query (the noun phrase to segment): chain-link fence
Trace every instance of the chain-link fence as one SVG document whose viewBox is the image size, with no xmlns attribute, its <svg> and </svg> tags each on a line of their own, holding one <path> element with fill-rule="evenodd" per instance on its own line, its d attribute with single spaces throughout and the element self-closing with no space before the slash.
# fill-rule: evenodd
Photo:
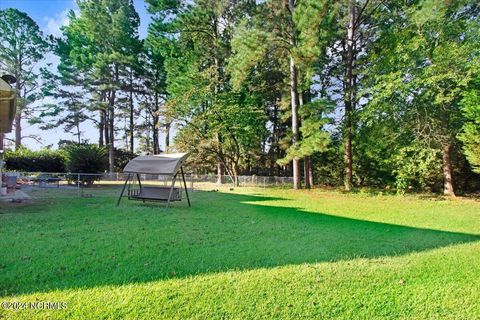
<svg viewBox="0 0 480 320">
<path fill-rule="evenodd" d="M 101 174 L 85 173 L 53 173 L 31 172 L 6 172 L 3 179 L 2 196 L 4 198 L 9 197 L 13 199 L 32 198 L 42 198 L 67 196 L 89 197 L 110 196 L 117 196 L 120 192 L 125 182 L 126 174 L 120 173 L 105 173 Z M 229 176 L 204 175 L 185 173 L 186 184 L 189 192 L 196 190 L 211 190 L 223 188 L 244 187 L 258 187 L 265 188 L 269 187 L 288 188 L 292 186 L 293 181 L 291 177 L 247 176 L 237 176 L 237 184 L 234 183 L 235 179 Z M 167 176 L 147 174 L 140 174 L 138 178 L 143 185 L 153 185 L 170 186 L 172 182 L 172 178 Z M 177 176 L 176 185 L 183 187 L 183 182 L 180 176 Z"/>
</svg>

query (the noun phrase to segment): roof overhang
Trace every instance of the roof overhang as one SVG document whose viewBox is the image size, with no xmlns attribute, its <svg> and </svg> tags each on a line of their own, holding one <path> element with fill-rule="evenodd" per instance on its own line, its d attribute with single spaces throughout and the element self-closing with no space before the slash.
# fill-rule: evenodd
<svg viewBox="0 0 480 320">
<path fill-rule="evenodd" d="M 11 132 L 13 122 L 16 112 L 17 99 L 15 90 L 7 83 L 2 79 L 0 79 L 0 133 L 7 133 Z"/>
</svg>

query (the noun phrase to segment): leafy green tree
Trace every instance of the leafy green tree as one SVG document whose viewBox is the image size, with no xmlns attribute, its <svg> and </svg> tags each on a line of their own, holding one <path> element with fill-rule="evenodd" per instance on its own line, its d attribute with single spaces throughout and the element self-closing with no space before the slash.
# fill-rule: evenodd
<svg viewBox="0 0 480 320">
<path fill-rule="evenodd" d="M 109 154 L 109 170 L 114 171 L 115 143 L 115 118 L 118 107 L 117 100 L 119 96 L 119 92 L 122 88 L 121 76 L 123 71 L 128 67 L 135 63 L 141 44 L 138 38 L 139 17 L 131 0 L 78 0 L 80 15 L 70 14 L 70 24 L 63 29 L 65 47 L 70 49 L 68 56 L 72 58 L 74 66 L 89 76 L 90 84 L 95 86 L 96 94 L 99 104 L 104 106 L 104 111 L 101 115 L 100 124 L 104 132 L 105 142 L 108 146 Z"/>
<path fill-rule="evenodd" d="M 460 140 L 463 142 L 463 148 L 466 156 L 474 171 L 480 174 L 480 79 L 476 79 L 472 84 L 472 88 L 465 93 L 461 104 L 463 113 L 466 120 L 459 135 Z"/>
<path fill-rule="evenodd" d="M 374 72 L 377 85 L 372 88 L 374 94 L 373 105 L 379 106 L 376 101 L 391 104 L 384 111 L 390 110 L 398 122 L 402 120 L 402 129 L 409 134 L 415 145 L 423 145 L 425 149 L 439 150 L 442 157 L 442 167 L 444 179 L 444 194 L 455 195 L 452 156 L 457 141 L 456 136 L 460 129 L 463 121 L 460 105 L 464 91 L 472 80 L 472 68 L 478 64 L 477 45 L 470 37 L 470 32 L 464 32 L 472 27 L 472 17 L 478 17 L 478 6 L 475 1 L 441 2 L 425 0 L 402 8 L 403 15 L 397 15 L 399 21 L 384 32 L 384 49 L 380 51 Z"/>
<path fill-rule="evenodd" d="M 30 18 L 27 14 L 16 9 L 10 8 L 0 11 L 0 72 L 14 75 L 17 80 L 15 84 L 15 88 L 18 96 L 18 102 L 17 113 L 14 120 L 15 130 L 15 149 L 22 147 L 22 118 L 31 116 L 32 112 L 30 107 L 39 97 L 39 74 L 36 67 L 44 57 L 49 48 L 48 42 L 43 35 L 35 21 Z"/>
<path fill-rule="evenodd" d="M 152 134 L 152 150 L 154 154 L 160 153 L 160 137 L 159 130 L 162 125 L 161 120 L 162 115 L 165 120 L 163 125 L 165 130 L 165 151 L 169 150 L 170 140 L 170 126 L 171 122 L 165 102 L 167 97 L 166 73 L 164 65 L 166 52 L 162 51 L 167 47 L 166 39 L 150 30 L 144 45 L 144 53 L 142 63 L 144 69 L 143 78 L 144 89 L 145 91 L 143 102 L 143 107 L 148 115 L 145 125 Z"/>
<path fill-rule="evenodd" d="M 240 92 L 234 92 L 229 84 L 226 63 L 231 54 L 230 41 L 233 28 L 239 16 L 232 14 L 236 12 L 244 12 L 238 8 L 246 3 L 242 1 L 235 2 L 203 0 L 190 3 L 178 1 L 155 1 L 151 0 L 149 10 L 155 14 L 154 23 L 150 30 L 150 42 L 155 50 L 159 50 L 165 58 L 165 68 L 167 75 L 167 115 L 175 119 L 179 126 L 176 141 L 177 148 L 190 151 L 195 154 L 199 163 L 205 159 L 216 162 L 219 179 L 225 170 L 235 181 L 243 156 L 249 152 L 254 140 L 258 146 L 263 136 L 262 131 L 264 127 L 263 112 L 258 112 L 250 99 Z"/>
<path fill-rule="evenodd" d="M 48 130 L 62 126 L 66 133 L 71 133 L 75 136 L 78 144 L 83 143 L 81 125 L 87 120 L 93 119 L 85 106 L 88 105 L 88 93 L 83 86 L 79 85 L 83 83 L 81 77 L 72 66 L 65 68 L 65 59 L 56 72 L 52 72 L 46 68 L 42 68 L 42 78 L 45 79 L 45 83 L 42 87 L 42 96 L 54 99 L 53 103 L 43 104 L 40 113 L 33 122 L 40 124 L 41 130 Z"/>
<path fill-rule="evenodd" d="M 273 55 L 280 63 L 280 71 L 287 76 L 284 80 L 284 91 L 288 86 L 290 111 L 287 113 L 291 120 L 291 130 L 290 135 L 291 145 L 289 149 L 292 156 L 285 158 L 292 161 L 294 188 L 299 189 L 301 179 L 299 151 L 300 147 L 300 129 L 299 108 L 302 92 L 304 79 L 308 79 L 312 76 L 310 72 L 312 64 L 317 61 L 326 42 L 324 36 L 321 32 L 321 26 L 325 27 L 332 19 L 330 1 L 310 1 L 298 2 L 289 0 L 287 1 L 267 1 L 258 5 L 255 16 L 251 19 L 245 20 L 236 31 L 232 43 L 235 55 L 230 62 L 230 67 L 232 71 L 232 81 L 234 86 L 239 87 L 253 74 L 257 71 L 257 67 L 267 57 Z M 319 139 L 319 135 L 314 135 Z"/>
</svg>

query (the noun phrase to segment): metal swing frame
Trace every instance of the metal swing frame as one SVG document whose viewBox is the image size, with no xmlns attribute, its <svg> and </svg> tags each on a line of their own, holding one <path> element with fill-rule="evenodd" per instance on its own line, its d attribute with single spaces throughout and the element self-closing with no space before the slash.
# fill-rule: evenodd
<svg viewBox="0 0 480 320">
<path fill-rule="evenodd" d="M 178 170 L 172 177 L 172 181 L 170 186 L 143 186 L 140 179 L 140 173 L 128 173 L 117 203 L 118 207 L 127 187 L 128 187 L 127 194 L 129 200 L 154 201 L 159 201 L 166 202 L 166 209 L 168 209 L 172 201 L 182 201 L 182 186 L 179 188 L 175 188 L 175 184 L 177 179 L 178 174 L 181 173 L 181 177 L 183 181 L 183 189 L 184 189 L 189 207 L 191 207 L 184 171 L 182 166 L 180 166 L 180 172 Z M 135 185 L 137 179 L 139 188 L 133 188 Z"/>
</svg>

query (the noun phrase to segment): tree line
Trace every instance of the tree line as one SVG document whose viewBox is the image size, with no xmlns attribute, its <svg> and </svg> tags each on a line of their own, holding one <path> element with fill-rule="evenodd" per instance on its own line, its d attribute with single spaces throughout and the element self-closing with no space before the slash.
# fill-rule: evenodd
<svg viewBox="0 0 480 320">
<path fill-rule="evenodd" d="M 239 174 L 293 175 L 293 188 L 310 187 L 314 184 L 341 185 L 348 191 L 357 186 L 391 188 L 403 192 L 410 190 L 443 191 L 447 196 L 480 188 L 480 5 L 474 0 L 443 1 L 429 0 L 265 0 L 145 0 L 151 19 L 146 39 L 139 39 L 140 19 L 132 0 L 77 0 L 78 12 L 69 12 L 69 21 L 58 38 L 45 37 L 32 19 L 14 8 L 0 11 L 1 44 L 0 69 L 16 76 L 20 110 L 15 120 L 15 147 L 20 148 L 22 139 L 21 120 L 26 119 L 47 129 L 60 126 L 76 135 L 76 143 L 83 143 L 81 124 L 92 120 L 98 131 L 98 144 L 109 149 L 109 170 L 114 171 L 115 149 L 119 143 L 131 152 L 161 152 L 160 131 L 165 133 L 164 149 L 191 152 L 190 165 L 197 172 L 231 176 L 234 181 Z M 48 52 L 55 54 L 60 61 L 55 71 L 48 67 L 34 68 Z M 52 103 L 34 103 L 50 96 Z"/>
</svg>

